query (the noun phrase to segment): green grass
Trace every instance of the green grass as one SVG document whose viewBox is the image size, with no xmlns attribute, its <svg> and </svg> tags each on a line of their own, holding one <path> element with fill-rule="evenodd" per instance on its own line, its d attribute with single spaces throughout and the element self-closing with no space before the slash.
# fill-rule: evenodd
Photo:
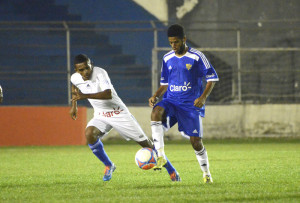
<svg viewBox="0 0 300 203">
<path fill-rule="evenodd" d="M 104 143 L 105 148 L 112 161 L 116 164 L 117 168 L 110 182 L 102 182 L 103 170 L 103 165 L 96 159 L 87 146 L 43 147 L 0 147 L 0 202 L 300 202 L 300 144 L 298 139 L 292 140 L 271 139 L 271 141 L 254 139 L 255 140 L 213 140 L 205 142 L 210 162 L 210 167 L 214 180 L 213 184 L 202 184 L 202 173 L 189 143 L 182 144 L 171 142 L 166 144 L 165 150 L 168 157 L 181 175 L 182 182 L 171 182 L 166 170 L 160 172 L 140 170 L 135 164 L 134 156 L 139 146 L 130 142 L 126 144 L 112 144 Z"/>
</svg>

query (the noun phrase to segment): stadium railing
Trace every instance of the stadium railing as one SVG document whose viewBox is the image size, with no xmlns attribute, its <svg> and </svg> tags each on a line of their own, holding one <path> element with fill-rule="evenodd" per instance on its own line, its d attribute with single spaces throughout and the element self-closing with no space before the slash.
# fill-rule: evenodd
<svg viewBox="0 0 300 203">
<path fill-rule="evenodd" d="M 95 64 L 106 68 L 121 98 L 129 105 L 146 105 L 148 98 L 159 86 L 160 66 L 162 55 L 170 50 L 165 33 L 167 26 L 170 22 L 138 21 L 100 22 L 62 22 L 0 22 L 0 60 L 0 82 L 4 90 L 5 96 L 4 105 L 67 105 L 70 101 L 70 76 L 73 72 L 72 59 L 77 53 L 86 53 L 91 57 Z M 180 22 L 185 26 L 189 45 L 203 51 L 219 74 L 220 80 L 209 99 L 213 103 L 218 104 L 241 103 L 300 103 L 300 97 L 300 60 L 300 40 L 297 36 L 300 26 L 300 20 L 290 20 L 266 21 L 236 21 L 226 22 L 208 21 Z"/>
<path fill-rule="evenodd" d="M 264 104 L 267 103 L 300 103 L 300 40 L 296 33 L 298 33 L 300 28 L 300 20 L 295 19 L 293 20 L 253 21 L 228 21 L 224 22 L 208 21 L 182 22 L 182 24 L 186 24 L 187 44 L 203 52 L 217 71 L 220 78 L 210 98 L 211 103 L 219 104 L 242 103 Z M 169 46 L 164 47 L 159 44 L 160 39 L 157 36 L 154 40 L 155 44 L 152 53 L 152 93 L 158 88 L 161 60 L 164 54 L 170 50 Z M 165 29 L 161 30 L 157 28 L 156 32 L 165 32 Z"/>
</svg>

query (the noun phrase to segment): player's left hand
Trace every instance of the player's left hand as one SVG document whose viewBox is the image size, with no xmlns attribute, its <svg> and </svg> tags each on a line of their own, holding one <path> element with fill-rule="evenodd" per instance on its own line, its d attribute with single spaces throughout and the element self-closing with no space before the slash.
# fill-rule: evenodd
<svg viewBox="0 0 300 203">
<path fill-rule="evenodd" d="M 156 96 L 151 96 L 153 97 L 150 97 L 148 101 L 149 101 L 149 105 L 150 107 L 154 107 L 154 106 L 156 103 L 158 99 Z"/>
<path fill-rule="evenodd" d="M 72 119 L 75 120 L 77 119 L 78 108 L 77 107 L 73 107 L 71 108 L 69 113 Z"/>
<path fill-rule="evenodd" d="M 202 98 L 204 97 L 201 97 L 197 98 L 194 102 L 194 106 L 201 108 L 205 103 L 206 99 Z"/>
</svg>

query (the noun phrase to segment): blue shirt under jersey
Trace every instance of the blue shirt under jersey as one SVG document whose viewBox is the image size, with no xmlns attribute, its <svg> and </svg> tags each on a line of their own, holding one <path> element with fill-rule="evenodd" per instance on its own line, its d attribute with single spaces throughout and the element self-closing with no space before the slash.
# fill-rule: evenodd
<svg viewBox="0 0 300 203">
<path fill-rule="evenodd" d="M 180 105 L 193 106 L 195 99 L 201 96 L 202 92 L 203 94 L 202 79 L 204 78 L 208 81 L 218 81 L 219 79 L 217 74 L 215 70 L 203 53 L 193 48 L 188 48 L 186 54 L 180 57 L 176 56 L 174 51 L 171 51 L 165 55 L 164 54 L 161 73 L 161 78 L 160 85 L 168 85 L 168 89 L 164 97 L 169 99 Z M 200 115 L 204 116 L 205 105 L 200 109 L 195 108 L 200 111 Z"/>
</svg>

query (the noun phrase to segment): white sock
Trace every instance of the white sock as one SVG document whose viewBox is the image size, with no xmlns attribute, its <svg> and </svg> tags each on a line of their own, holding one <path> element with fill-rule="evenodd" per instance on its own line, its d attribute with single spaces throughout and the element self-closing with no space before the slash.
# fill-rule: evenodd
<svg viewBox="0 0 300 203">
<path fill-rule="evenodd" d="M 164 138 L 164 133 L 162 123 L 161 121 L 151 121 L 152 138 L 153 138 L 154 145 L 158 153 L 158 157 L 162 157 L 161 156 L 165 157 L 164 148 L 164 141 L 163 136 Z"/>
<path fill-rule="evenodd" d="M 210 175 L 209 166 L 208 158 L 206 149 L 204 147 L 203 149 L 199 151 L 195 151 L 196 157 L 199 163 L 200 167 L 203 172 L 203 176 L 208 175 Z"/>
</svg>

